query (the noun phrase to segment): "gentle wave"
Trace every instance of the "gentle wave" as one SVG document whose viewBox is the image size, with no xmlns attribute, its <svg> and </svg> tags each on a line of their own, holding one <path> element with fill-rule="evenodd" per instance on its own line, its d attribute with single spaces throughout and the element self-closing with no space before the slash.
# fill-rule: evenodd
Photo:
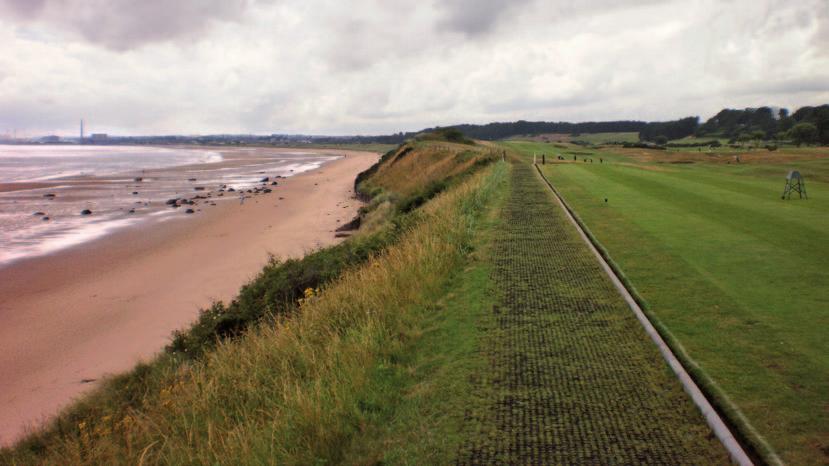
<svg viewBox="0 0 829 466">
<path fill-rule="evenodd" d="M 270 184 L 280 177 L 287 177 L 318 168 L 325 163 L 340 157 L 317 154 L 282 153 L 276 150 L 245 151 L 240 159 L 238 151 L 228 151 L 231 160 L 214 151 L 186 149 L 118 148 L 94 149 L 92 164 L 88 156 L 72 156 L 68 158 L 91 165 L 83 170 L 68 171 L 66 166 L 46 166 L 56 155 L 26 159 L 19 157 L 20 149 L 12 156 L 2 157 L 4 148 L 0 148 L 0 173 L 3 161 L 25 162 L 30 168 L 26 182 L 60 180 L 58 185 L 5 192 L 0 192 L 0 267 L 22 259 L 46 254 L 94 240 L 117 230 L 148 221 L 156 223 L 191 218 L 185 214 L 186 208 L 205 209 L 220 201 L 234 201 L 256 187 L 276 189 Z M 185 198 L 193 201 L 196 205 L 175 209 L 165 204 L 170 198 Z M 26 149 L 33 153 L 44 153 L 48 149 L 37 147 Z M 136 159 L 160 156 L 169 158 L 165 161 Z M 87 208 L 94 213 L 85 217 L 79 213 Z M 113 164 L 113 158 L 129 162 Z M 74 148 L 66 150 L 77 155 L 79 150 Z M 123 152 L 108 156 L 114 150 Z M 162 168 L 143 168 L 158 165 Z"/>
<path fill-rule="evenodd" d="M 205 164 L 221 162 L 223 158 L 220 153 L 210 150 L 200 150 L 118 146 L 97 147 L 91 146 L 0 146 L 0 183 L 17 182 L 40 182 L 69 177 L 86 176 L 104 176 L 131 171 L 158 169 L 193 164 Z"/>
</svg>

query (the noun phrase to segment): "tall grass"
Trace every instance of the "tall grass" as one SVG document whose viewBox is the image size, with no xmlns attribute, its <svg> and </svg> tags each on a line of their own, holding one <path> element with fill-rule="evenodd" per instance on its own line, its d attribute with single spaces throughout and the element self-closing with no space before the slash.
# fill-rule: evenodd
<svg viewBox="0 0 829 466">
<path fill-rule="evenodd" d="M 483 165 L 498 159 L 490 148 L 483 146 L 476 146 L 447 142 L 420 141 L 403 144 L 398 149 L 383 156 L 383 163 L 372 169 L 370 175 L 358 178 L 358 192 L 375 195 L 382 190 L 391 191 L 405 199 L 420 196 L 449 179 L 469 172 L 477 165 Z"/>
<path fill-rule="evenodd" d="M 185 365 L 155 367 L 145 382 L 143 396 L 126 410 L 98 413 L 95 417 L 79 420 L 36 448 L 20 448 L 0 453 L 0 462 L 16 463 L 97 464 L 127 463 L 136 464 L 318 464 L 341 461 L 341 452 L 362 430 L 372 406 L 364 400 L 373 369 L 394 349 L 405 343 L 406 331 L 416 313 L 408 312 L 437 293 L 468 252 L 476 223 L 497 185 L 504 180 L 505 164 L 498 164 L 475 175 L 435 198 L 418 211 L 419 220 L 401 234 L 401 240 L 364 264 L 343 274 L 319 293 L 311 293 L 301 302 L 301 312 L 255 328 L 242 338 L 224 341 L 202 358 Z"/>
</svg>

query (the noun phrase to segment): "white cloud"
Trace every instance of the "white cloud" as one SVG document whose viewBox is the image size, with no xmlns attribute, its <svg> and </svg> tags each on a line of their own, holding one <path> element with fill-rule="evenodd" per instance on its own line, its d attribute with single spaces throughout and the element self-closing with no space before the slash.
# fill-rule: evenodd
<svg viewBox="0 0 829 466">
<path fill-rule="evenodd" d="M 126 134 L 236 132 L 381 133 L 462 122 L 483 122 L 523 118 L 553 120 L 662 119 L 693 115 L 709 116 L 725 106 L 738 107 L 768 104 L 792 107 L 829 102 L 827 86 L 829 11 L 824 0 L 798 2 L 766 1 L 614 2 L 463 0 L 424 2 L 357 0 L 351 2 L 280 0 L 105 2 L 101 0 L 0 0 L 0 133 L 12 128 L 73 134 L 78 117 L 86 117 L 92 130 Z"/>
</svg>

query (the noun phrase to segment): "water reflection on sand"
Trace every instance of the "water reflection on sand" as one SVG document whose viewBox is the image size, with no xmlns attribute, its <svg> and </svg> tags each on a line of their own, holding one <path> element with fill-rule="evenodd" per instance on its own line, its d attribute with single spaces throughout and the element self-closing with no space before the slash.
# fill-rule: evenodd
<svg viewBox="0 0 829 466">
<path fill-rule="evenodd" d="M 184 165 L 152 167 L 160 160 L 129 162 L 143 155 L 141 151 L 119 152 L 120 147 L 107 148 L 119 160 L 115 163 L 101 163 L 103 174 L 90 173 L 89 162 L 84 160 L 85 174 L 65 175 L 67 163 L 56 164 L 55 170 L 65 172 L 58 176 L 46 165 L 37 170 L 23 166 L 24 159 L 12 160 L 27 176 L 19 176 L 12 182 L 0 183 L 0 267 L 21 258 L 44 254 L 95 239 L 117 229 L 144 222 L 157 222 L 194 215 L 221 202 L 239 202 L 241 196 L 267 195 L 266 191 L 276 191 L 279 179 L 316 168 L 338 156 L 270 148 L 220 149 L 212 148 L 186 148 L 187 155 L 167 164 L 184 161 Z M 91 211 L 90 215 L 81 215 L 84 210 Z M 168 154 L 176 149 L 163 148 Z M 167 203 L 172 199 L 179 199 L 175 204 Z M 8 167 L 10 158 L 2 159 Z M 103 153 L 98 157 L 109 157 Z"/>
</svg>

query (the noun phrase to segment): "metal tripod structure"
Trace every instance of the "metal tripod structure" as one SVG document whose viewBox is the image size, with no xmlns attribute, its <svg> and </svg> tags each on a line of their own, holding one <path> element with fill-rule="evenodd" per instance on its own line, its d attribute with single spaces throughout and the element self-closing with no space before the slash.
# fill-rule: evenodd
<svg viewBox="0 0 829 466">
<path fill-rule="evenodd" d="M 792 193 L 794 192 L 798 193 L 801 199 L 808 199 L 805 186 L 805 182 L 798 170 L 791 170 L 786 178 L 786 184 L 781 199 L 790 199 Z"/>
</svg>

